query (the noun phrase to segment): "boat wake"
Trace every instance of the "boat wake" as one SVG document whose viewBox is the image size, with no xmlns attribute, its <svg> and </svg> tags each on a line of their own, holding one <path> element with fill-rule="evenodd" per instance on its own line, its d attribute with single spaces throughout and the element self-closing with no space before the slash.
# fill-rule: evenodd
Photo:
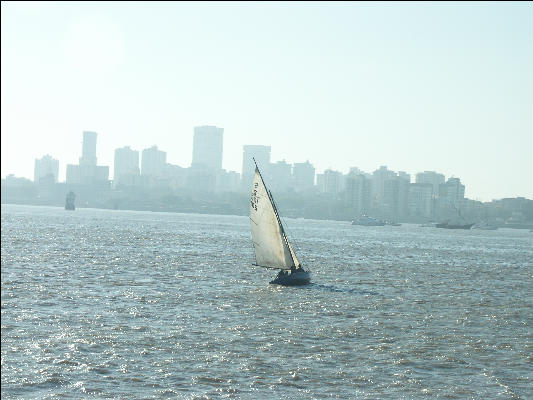
<svg viewBox="0 0 533 400">
<path fill-rule="evenodd" d="M 302 286 L 302 288 L 313 289 L 318 289 L 333 292 L 348 293 L 352 294 L 365 295 L 380 296 L 381 294 L 377 292 L 365 290 L 358 290 L 360 289 L 342 287 L 331 285 L 318 284 L 314 283 L 307 284 L 309 285 Z"/>
</svg>

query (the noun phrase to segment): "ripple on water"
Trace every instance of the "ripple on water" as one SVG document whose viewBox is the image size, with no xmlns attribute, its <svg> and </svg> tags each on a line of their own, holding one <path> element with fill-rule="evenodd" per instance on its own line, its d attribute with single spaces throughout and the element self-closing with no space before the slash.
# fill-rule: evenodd
<svg viewBox="0 0 533 400">
<path fill-rule="evenodd" d="M 71 214 L 57 208 L 2 205 L 2 398 L 185 398 L 294 399 L 325 398 L 533 398 L 531 356 L 533 238 L 526 232 L 504 230 L 481 236 L 475 232 L 445 232 L 405 224 L 397 229 L 366 229 L 338 221 L 287 220 L 300 257 L 312 272 L 313 283 L 301 288 L 284 288 L 267 284 L 276 272 L 254 268 L 247 217 L 113 211 L 80 209 Z"/>
</svg>

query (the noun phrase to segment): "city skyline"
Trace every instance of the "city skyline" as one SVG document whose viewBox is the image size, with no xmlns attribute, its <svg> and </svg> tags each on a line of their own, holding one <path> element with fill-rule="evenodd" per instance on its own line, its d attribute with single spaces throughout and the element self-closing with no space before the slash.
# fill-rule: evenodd
<svg viewBox="0 0 533 400">
<path fill-rule="evenodd" d="M 146 162 L 146 155 L 153 152 L 162 153 L 164 157 L 160 168 L 166 165 L 171 165 L 186 169 L 193 167 L 194 163 L 191 161 L 190 165 L 184 165 L 174 164 L 167 161 L 167 152 L 163 149 L 158 148 L 156 144 L 144 149 L 132 149 L 130 145 L 125 145 L 119 148 L 113 150 L 115 157 L 113 161 L 110 165 L 104 165 L 96 167 L 96 159 L 98 158 L 97 139 L 98 133 L 93 131 L 83 131 L 83 137 L 82 146 L 79 159 L 79 164 L 65 164 L 65 174 L 64 179 L 61 179 L 61 174 L 57 173 L 58 166 L 56 166 L 56 181 L 62 182 L 66 182 L 68 178 L 69 168 L 77 168 L 87 162 L 87 158 L 91 159 L 90 164 L 94 164 L 95 168 L 106 168 L 109 181 L 117 181 L 115 174 L 116 155 L 117 151 L 122 151 L 126 149 L 131 152 L 137 153 L 136 165 L 138 176 L 151 174 L 143 171 L 143 162 Z M 350 167 L 348 171 L 342 171 L 335 168 L 327 168 L 322 171 L 315 170 L 315 186 L 320 184 L 316 181 L 318 176 L 328 172 L 340 173 L 345 176 L 352 172 L 359 174 L 370 175 L 383 169 L 388 172 L 392 172 L 398 176 L 407 175 L 409 183 L 418 183 L 418 176 L 428 173 L 441 176 L 441 184 L 450 179 L 461 179 L 461 176 L 443 174 L 439 171 L 434 171 L 426 169 L 414 172 L 407 172 L 401 169 L 389 169 L 388 165 L 381 165 L 373 170 L 364 170 L 355 166 Z M 243 145 L 242 169 L 237 171 L 233 171 L 225 170 L 228 172 L 237 172 L 242 180 L 246 179 L 243 175 L 243 167 L 252 165 L 252 161 L 248 160 L 248 162 L 244 160 L 244 154 L 251 151 L 246 148 L 264 148 L 268 150 L 269 156 L 271 152 L 271 146 L 267 145 Z M 62 161 L 47 153 L 35 159 L 34 162 L 36 164 L 46 159 L 57 161 L 60 167 Z M 215 131 L 223 131 L 224 127 L 204 126 L 193 127 L 195 136 L 198 129 L 206 128 L 214 128 Z M 301 163 L 289 160 L 287 164 L 292 167 L 296 165 L 308 163 L 314 167 L 312 160 L 307 160 Z M 474 200 L 487 201 L 497 200 L 502 198 L 493 198 L 486 200 L 475 199 L 468 195 L 468 191 L 462 194 L 467 198 Z M 270 160 L 268 164 L 272 166 L 281 163 L 287 162 L 287 160 Z M 253 175 L 253 166 L 250 171 L 246 171 L 244 175 Z M 516 195 L 511 197 L 528 197 Z M 15 176 L 30 179 L 32 179 L 24 176 Z M 89 133 L 89 146 L 87 141 Z M 35 166 L 33 172 L 35 178 Z M 223 150 L 219 149 L 222 153 L 223 158 Z M 5 179 L 4 175 L 1 179 Z"/>
<path fill-rule="evenodd" d="M 193 160 L 189 166 L 183 166 L 167 163 L 167 152 L 160 149 L 156 145 L 142 150 L 142 157 L 139 159 L 139 150 L 132 149 L 129 145 L 114 150 L 115 157 L 111 166 L 97 166 L 97 132 L 83 131 L 83 143 L 78 165 L 66 164 L 66 178 L 62 183 L 78 184 L 82 183 L 89 184 L 94 178 L 101 183 L 108 181 L 118 184 L 137 185 L 141 183 L 136 177 L 168 177 L 173 174 L 166 169 L 176 167 L 184 171 L 207 168 L 213 172 L 222 171 L 221 162 L 223 155 L 223 127 L 205 126 L 194 127 Z M 303 185 L 309 188 L 301 179 L 310 173 L 307 168 L 311 168 L 313 177 L 311 185 L 327 192 L 326 175 L 334 176 L 339 175 L 344 179 L 353 175 L 364 175 L 368 178 L 382 181 L 389 178 L 406 180 L 408 183 L 425 185 L 429 184 L 432 188 L 432 196 L 438 196 L 440 184 L 450 184 L 463 186 L 459 198 L 468 198 L 465 187 L 457 176 L 447 176 L 438 172 L 426 170 L 410 174 L 400 170 L 394 171 L 383 165 L 373 171 L 365 171 L 353 166 L 347 173 L 333 169 L 327 169 L 319 173 L 308 159 L 305 163 L 288 163 L 284 160 L 270 160 L 271 146 L 261 145 L 243 145 L 242 169 L 245 173 L 233 171 L 225 171 L 238 174 L 241 188 L 246 189 L 250 184 L 254 168 L 252 159 L 266 170 L 276 190 L 285 191 L 291 186 L 289 181 L 278 182 L 276 176 L 285 181 L 287 173 L 291 176 L 297 186 Z M 49 181 L 48 173 L 52 174 L 55 182 L 58 182 L 58 169 L 59 161 L 47 153 L 41 159 L 35 159 L 34 183 L 38 183 L 36 177 L 44 177 Z M 345 189 L 343 184 L 334 191 L 339 192 Z M 116 176 L 117 162 L 120 170 Z M 43 171 L 38 172 L 38 164 Z M 289 172 L 283 172 L 285 168 L 289 168 Z M 333 178 L 338 186 L 337 178 Z M 113 172 L 111 179 L 110 168 Z"/>
<path fill-rule="evenodd" d="M 523 174 L 533 170 L 533 123 L 531 115 L 533 86 L 533 36 L 531 3 L 413 3 L 391 4 L 343 3 L 332 5 L 321 3 L 197 3 L 62 4 L 2 2 L 2 177 L 11 174 L 32 179 L 34 161 L 48 153 L 60 161 L 59 180 L 65 180 L 66 164 L 77 164 L 81 149 L 80 132 L 88 129 L 99 133 L 98 165 L 108 165 L 113 176 L 113 151 L 128 145 L 137 152 L 155 145 L 168 154 L 167 162 L 188 168 L 193 158 L 193 126 L 212 125 L 224 128 L 224 170 L 242 172 L 242 145 L 271 145 L 271 160 L 301 163 L 310 160 L 319 174 L 329 168 L 347 173 L 352 166 L 371 173 L 382 165 L 411 174 L 428 170 L 460 178 L 467 188 L 467 197 L 484 201 L 515 196 L 533 198 L 533 188 Z"/>
</svg>

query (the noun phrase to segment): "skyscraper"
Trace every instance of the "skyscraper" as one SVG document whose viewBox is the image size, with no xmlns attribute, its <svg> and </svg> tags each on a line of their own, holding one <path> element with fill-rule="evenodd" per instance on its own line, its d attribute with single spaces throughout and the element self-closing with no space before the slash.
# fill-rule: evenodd
<svg viewBox="0 0 533 400">
<path fill-rule="evenodd" d="M 327 193 L 336 196 L 343 190 L 345 186 L 344 177 L 340 171 L 328 169 L 322 174 L 317 174 L 317 184 L 319 191 L 323 193 Z"/>
<path fill-rule="evenodd" d="M 456 205 L 461 202 L 464 198 L 465 192 L 465 186 L 461 182 L 459 178 L 454 178 L 450 177 L 445 183 L 439 185 L 439 197 L 442 201 L 442 204 L 446 203 Z"/>
<path fill-rule="evenodd" d="M 411 217 L 422 217 L 426 219 L 432 218 L 434 205 L 433 186 L 431 183 L 413 183 L 409 185 L 408 204 L 409 213 Z"/>
<path fill-rule="evenodd" d="M 374 171 L 372 175 L 372 193 L 374 206 L 378 208 L 382 206 L 384 198 L 385 180 L 396 179 L 397 175 L 394 171 L 388 170 L 387 166 L 380 166 L 380 168 Z"/>
<path fill-rule="evenodd" d="M 223 143 L 223 128 L 219 128 L 215 126 L 200 126 L 194 128 L 193 149 L 193 154 L 191 167 L 201 166 L 218 171 L 222 169 Z"/>
<path fill-rule="evenodd" d="M 416 174 L 416 183 L 425 184 L 431 184 L 433 188 L 432 193 L 433 198 L 437 197 L 439 193 L 439 185 L 444 184 L 445 180 L 445 175 L 441 174 L 434 171 L 425 171 Z"/>
<path fill-rule="evenodd" d="M 53 158 L 48 154 L 39 159 L 35 159 L 34 174 L 34 182 L 38 184 L 41 179 L 45 179 L 50 182 L 57 182 L 58 178 L 59 161 Z"/>
<path fill-rule="evenodd" d="M 253 178 L 255 171 L 255 165 L 253 159 L 257 162 L 259 168 L 264 176 L 268 175 L 269 171 L 271 147 L 262 145 L 244 145 L 243 147 L 242 182 L 243 190 L 251 189 Z"/>
<path fill-rule="evenodd" d="M 83 137 L 82 155 L 79 159 L 79 165 L 67 164 L 66 175 L 66 180 L 67 184 L 83 184 L 87 185 L 98 184 L 108 184 L 109 170 L 109 166 L 96 166 L 96 140 L 97 132 L 83 131 Z"/>
<path fill-rule="evenodd" d="M 114 159 L 114 185 L 123 184 L 131 185 L 135 183 L 135 177 L 139 177 L 139 152 L 131 149 L 129 146 L 116 149 Z"/>
<path fill-rule="evenodd" d="M 296 191 L 302 191 L 311 189 L 314 187 L 315 177 L 315 169 L 312 164 L 311 165 L 308 160 L 304 163 L 293 163 L 293 181 L 294 187 Z"/>
<path fill-rule="evenodd" d="M 79 165 L 87 165 L 96 166 L 97 162 L 96 153 L 96 141 L 97 133 L 90 131 L 83 131 L 83 137 L 82 156 L 79 160 Z"/>
<path fill-rule="evenodd" d="M 346 193 L 346 201 L 348 207 L 354 216 L 358 216 L 370 212 L 372 195 L 371 188 L 371 180 L 359 170 L 355 169 L 350 172 L 346 177 L 346 185 L 345 189 Z"/>
<path fill-rule="evenodd" d="M 155 145 L 148 149 L 144 149 L 142 153 L 141 170 L 141 174 L 144 176 L 160 177 L 164 174 L 166 166 L 166 152 L 158 150 L 157 146 Z"/>
<path fill-rule="evenodd" d="M 288 191 L 291 187 L 292 170 L 292 166 L 283 160 L 275 163 L 271 163 L 269 167 L 270 185 L 275 192 L 284 192 Z"/>
</svg>

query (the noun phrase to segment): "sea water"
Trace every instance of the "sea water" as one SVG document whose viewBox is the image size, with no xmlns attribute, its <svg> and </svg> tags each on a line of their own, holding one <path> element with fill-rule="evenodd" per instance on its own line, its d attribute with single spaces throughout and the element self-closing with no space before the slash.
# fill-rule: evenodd
<svg viewBox="0 0 533 400">
<path fill-rule="evenodd" d="M 448 230 L 411 225 L 375 227 L 352 226 L 349 222 L 285 219 L 286 228 L 302 264 L 312 272 L 312 284 L 301 287 L 283 287 L 267 284 L 278 272 L 251 266 L 254 260 L 248 217 L 81 209 L 66 211 L 61 208 L 1 205 L 1 399 L 73 399 L 96 398 L 139 399 L 209 399 L 220 398 L 259 399 L 533 399 L 533 234 L 526 230 Z"/>
</svg>

